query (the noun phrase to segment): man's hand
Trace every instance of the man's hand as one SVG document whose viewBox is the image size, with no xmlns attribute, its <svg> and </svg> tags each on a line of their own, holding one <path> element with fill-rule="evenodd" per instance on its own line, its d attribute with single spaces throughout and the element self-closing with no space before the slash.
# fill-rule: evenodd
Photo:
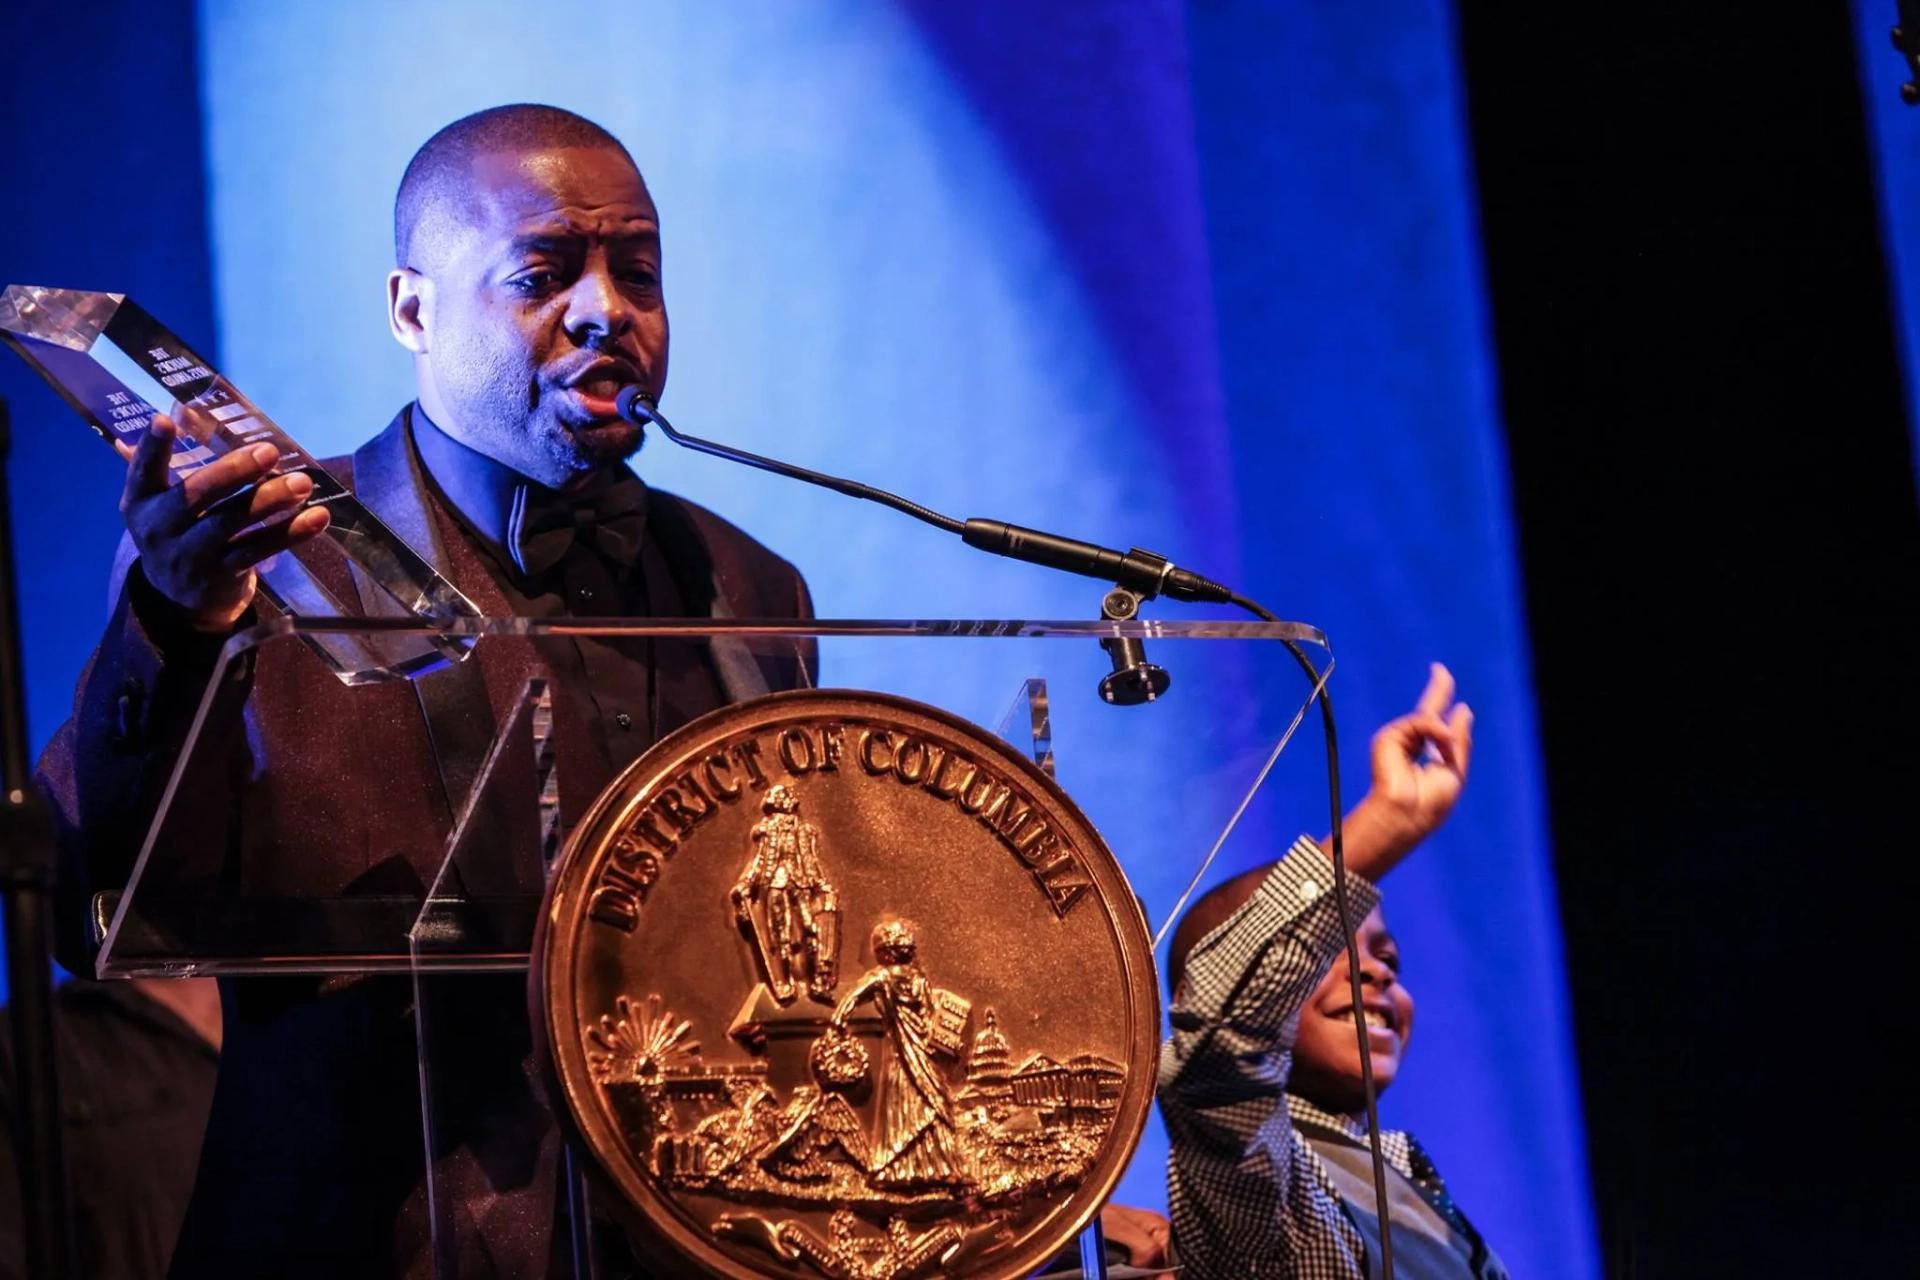
<svg viewBox="0 0 1920 1280">
<path fill-rule="evenodd" d="M 1473 715 L 1467 704 L 1454 702 L 1455 682 L 1447 668 L 1435 662 L 1428 683 L 1412 712 L 1383 726 L 1372 739 L 1372 788 L 1347 817 L 1343 837 L 1347 865 L 1357 874 L 1377 880 L 1445 821 L 1462 792 L 1471 755 Z"/>
<path fill-rule="evenodd" d="M 1109 1202 L 1101 1211 L 1101 1226 L 1106 1239 L 1127 1247 L 1131 1265 L 1145 1269 L 1167 1265 L 1170 1224 L 1166 1218 L 1149 1210 Z"/>
<path fill-rule="evenodd" d="M 299 509 L 313 491 L 313 481 L 305 474 L 270 475 L 279 455 L 272 445 L 258 444 L 231 452 L 188 474 L 181 484 L 169 484 L 169 465 L 178 429 L 165 415 L 157 415 L 131 457 L 121 508 L 149 585 L 186 611 L 195 629 L 216 633 L 230 630 L 251 604 L 256 589 L 255 564 L 313 537 L 325 528 L 330 517 L 325 507 Z"/>
</svg>

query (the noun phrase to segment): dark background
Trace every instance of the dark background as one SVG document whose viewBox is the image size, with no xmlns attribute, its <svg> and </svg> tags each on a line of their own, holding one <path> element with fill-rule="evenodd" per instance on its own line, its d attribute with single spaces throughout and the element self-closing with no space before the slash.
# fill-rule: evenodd
<svg viewBox="0 0 1920 1280">
<path fill-rule="evenodd" d="M 1920 1241 L 1914 1110 L 1907 1081 L 1914 800 L 1920 793 L 1920 681 L 1909 619 L 1920 569 L 1920 522 L 1848 6 L 1795 6 L 1791 23 L 1744 19 L 1739 7 L 1643 3 L 1569 7 L 1462 0 L 1458 7 L 1549 780 L 1550 807 L 1600 1231 L 1610 1276 L 1899 1274 Z"/>
</svg>

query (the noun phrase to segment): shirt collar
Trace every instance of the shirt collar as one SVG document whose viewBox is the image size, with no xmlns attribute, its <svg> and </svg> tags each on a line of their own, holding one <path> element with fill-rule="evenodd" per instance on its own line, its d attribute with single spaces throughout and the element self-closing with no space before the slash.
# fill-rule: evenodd
<svg viewBox="0 0 1920 1280">
<path fill-rule="evenodd" d="M 529 507 L 559 500 L 552 490 L 457 439 L 435 423 L 417 401 L 412 407 L 413 437 L 417 453 L 430 483 L 458 520 L 502 568 L 524 578 L 527 567 L 521 563 L 522 524 Z M 610 464 L 584 489 L 583 494 L 633 476 L 623 464 Z"/>
<path fill-rule="evenodd" d="M 512 512 L 522 500 L 519 490 L 532 483 L 519 473 L 447 434 L 416 402 L 412 414 L 415 448 L 429 479 L 451 510 L 503 562 L 508 561 L 508 533 Z"/>
<path fill-rule="evenodd" d="M 1363 1117 L 1343 1115 L 1325 1110 L 1293 1093 L 1287 1093 L 1286 1099 L 1290 1114 L 1296 1126 L 1338 1134 L 1361 1146 L 1369 1144 L 1367 1128 Z M 1390 1165 L 1404 1176 L 1412 1177 L 1410 1144 L 1407 1133 L 1401 1130 L 1381 1129 L 1382 1154 Z"/>
</svg>

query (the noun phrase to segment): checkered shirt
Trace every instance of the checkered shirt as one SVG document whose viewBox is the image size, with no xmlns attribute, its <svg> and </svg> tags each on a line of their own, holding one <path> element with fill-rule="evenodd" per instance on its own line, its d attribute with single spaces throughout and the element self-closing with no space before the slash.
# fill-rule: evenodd
<svg viewBox="0 0 1920 1280">
<path fill-rule="evenodd" d="M 1169 1188 L 1173 1234 L 1184 1280 L 1365 1280 L 1365 1244 L 1347 1217 L 1324 1165 L 1294 1129 L 1294 1117 L 1361 1136 L 1366 1132 L 1349 1118 L 1330 1115 L 1286 1093 L 1299 1014 L 1345 944 L 1337 910 L 1331 861 L 1315 842 L 1302 836 L 1237 912 L 1195 946 L 1187 961 L 1182 992 L 1170 1012 L 1174 1032 L 1162 1047 L 1159 1096 L 1170 1139 Z M 1356 922 L 1373 909 L 1381 895 L 1371 883 L 1351 874 L 1347 881 L 1350 909 Z M 1407 1134 L 1383 1130 L 1383 1153 L 1403 1176 L 1412 1176 Z"/>
</svg>

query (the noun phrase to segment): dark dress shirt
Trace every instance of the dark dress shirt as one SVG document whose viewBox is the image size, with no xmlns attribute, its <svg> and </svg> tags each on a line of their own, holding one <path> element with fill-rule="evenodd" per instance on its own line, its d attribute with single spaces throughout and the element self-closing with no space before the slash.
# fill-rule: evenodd
<svg viewBox="0 0 1920 1280">
<path fill-rule="evenodd" d="M 429 484 L 447 507 L 518 616 L 538 618 L 687 617 L 686 596 L 658 536 L 649 535 L 649 491 L 624 463 L 602 467 L 563 494 L 538 484 L 449 436 L 416 406 L 414 440 Z M 617 774 L 655 740 L 726 700 L 700 642 L 624 637 L 569 637 L 544 640 L 538 647 L 568 705 Z M 619 526 L 617 537 L 558 536 L 564 549 L 554 558 L 551 531 L 565 523 L 569 508 L 589 513 L 598 505 L 603 519 L 582 521 Z M 620 513 L 610 521 L 603 516 L 610 507 Z"/>
</svg>

